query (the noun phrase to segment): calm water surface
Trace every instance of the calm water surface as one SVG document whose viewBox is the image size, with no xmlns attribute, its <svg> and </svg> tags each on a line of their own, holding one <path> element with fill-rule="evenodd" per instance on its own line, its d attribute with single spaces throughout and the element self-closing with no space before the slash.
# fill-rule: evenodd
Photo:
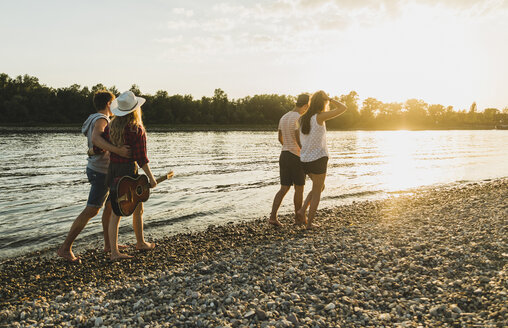
<svg viewBox="0 0 508 328">
<path fill-rule="evenodd" d="M 157 176 L 172 168 L 176 174 L 172 180 L 162 183 L 153 191 L 145 207 L 145 235 L 150 239 L 177 232 L 185 232 L 203 229 L 209 225 L 253 219 L 269 215 L 272 199 L 279 187 L 278 172 L 279 148 L 276 132 L 148 132 L 148 152 L 152 170 Z M 325 189 L 320 208 L 367 199 L 374 199 L 424 186 L 437 186 L 504 177 L 508 177 L 507 131 L 438 131 L 328 132 L 328 144 L 331 155 Z M 0 201 L 0 257 L 7 257 L 42 248 L 55 247 L 63 241 L 73 221 L 86 204 L 89 187 L 85 174 L 86 158 L 86 138 L 77 133 L 0 133 L 0 183 L 2 191 Z M 99 216 L 91 220 L 76 242 L 74 248 L 78 251 L 85 247 L 102 247 L 102 228 Z M 122 218 L 120 242 L 134 242 L 131 218 Z M 280 213 L 292 213 L 292 192 L 284 200 Z"/>
</svg>

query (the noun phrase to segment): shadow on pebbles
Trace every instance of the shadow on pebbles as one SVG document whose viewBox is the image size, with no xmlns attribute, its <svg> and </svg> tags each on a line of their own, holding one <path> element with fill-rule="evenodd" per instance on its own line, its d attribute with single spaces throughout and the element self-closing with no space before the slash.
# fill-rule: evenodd
<svg viewBox="0 0 508 328">
<path fill-rule="evenodd" d="M 0 326 L 24 326 L 203 327 L 508 327 L 508 180 L 503 179 L 428 191 L 418 191 L 412 194 L 379 201 L 354 202 L 349 205 L 319 210 L 317 219 L 322 229 L 315 231 L 307 231 L 293 225 L 291 216 L 280 217 L 285 227 L 277 228 L 266 225 L 266 218 L 244 223 L 210 227 L 204 232 L 175 235 L 158 241 L 156 249 L 149 252 L 128 251 L 135 259 L 112 263 L 102 251 L 88 251 L 83 254 L 81 264 L 70 264 L 59 259 L 33 255 L 5 260 L 0 264 L 1 289 Z"/>
</svg>

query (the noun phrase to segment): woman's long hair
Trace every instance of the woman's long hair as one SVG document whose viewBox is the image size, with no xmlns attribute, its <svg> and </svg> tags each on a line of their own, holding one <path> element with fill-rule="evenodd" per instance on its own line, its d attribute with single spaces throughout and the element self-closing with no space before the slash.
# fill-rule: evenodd
<svg viewBox="0 0 508 328">
<path fill-rule="evenodd" d="M 131 130 L 134 131 L 139 127 L 144 129 L 142 119 L 141 108 L 139 108 L 134 111 L 124 116 L 115 116 L 112 120 L 110 124 L 110 139 L 113 145 L 120 147 L 124 144 L 124 133 L 126 126 L 130 126 Z"/>
<path fill-rule="evenodd" d="M 310 134 L 310 120 L 312 116 L 319 113 L 324 111 L 328 102 L 326 93 L 321 90 L 314 93 L 311 98 L 309 107 L 305 113 L 301 116 L 300 120 L 301 132 L 304 134 Z"/>
</svg>

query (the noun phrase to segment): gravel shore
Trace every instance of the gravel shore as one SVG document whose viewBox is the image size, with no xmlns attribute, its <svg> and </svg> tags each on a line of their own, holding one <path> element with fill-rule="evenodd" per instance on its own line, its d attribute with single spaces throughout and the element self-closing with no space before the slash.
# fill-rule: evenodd
<svg viewBox="0 0 508 328">
<path fill-rule="evenodd" d="M 213 226 L 203 232 L 177 235 L 157 241 L 156 250 L 148 252 L 128 251 L 135 259 L 112 263 L 106 254 L 98 250 L 84 252 L 81 264 L 71 264 L 59 259 L 34 256 L 13 258 L 0 262 L 0 326 L 18 326 L 209 327 L 508 327 L 508 178 L 454 187 L 419 191 L 412 194 L 379 201 L 367 201 L 318 211 L 317 221 L 322 227 L 317 231 L 307 231 L 293 225 L 289 216 L 282 216 L 283 229 L 267 226 L 265 218 L 246 223 Z"/>
</svg>

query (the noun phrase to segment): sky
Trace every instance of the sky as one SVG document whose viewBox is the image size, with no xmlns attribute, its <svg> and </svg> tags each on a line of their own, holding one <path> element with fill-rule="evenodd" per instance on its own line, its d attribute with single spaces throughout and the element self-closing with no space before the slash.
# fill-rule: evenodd
<svg viewBox="0 0 508 328">
<path fill-rule="evenodd" d="M 289 95 L 324 90 L 331 95 L 347 94 L 354 89 L 362 99 L 373 97 L 384 102 L 402 102 L 411 98 L 421 99 L 430 104 L 440 104 L 466 110 L 475 101 L 479 109 L 508 107 L 508 0 L 262 0 L 212 1 L 204 0 L 182 1 L 146 0 L 30 1 L 20 0 L 14 1 L 0 0 L 0 71 L 12 77 L 26 74 L 37 77 L 42 84 L 57 88 L 77 84 L 90 87 L 99 83 L 124 91 L 136 83 L 143 93 L 153 94 L 158 90 L 164 90 L 171 94 L 189 94 L 195 97 L 212 96 L 215 89 L 222 88 L 231 100 L 261 94 L 285 94 Z"/>
</svg>

